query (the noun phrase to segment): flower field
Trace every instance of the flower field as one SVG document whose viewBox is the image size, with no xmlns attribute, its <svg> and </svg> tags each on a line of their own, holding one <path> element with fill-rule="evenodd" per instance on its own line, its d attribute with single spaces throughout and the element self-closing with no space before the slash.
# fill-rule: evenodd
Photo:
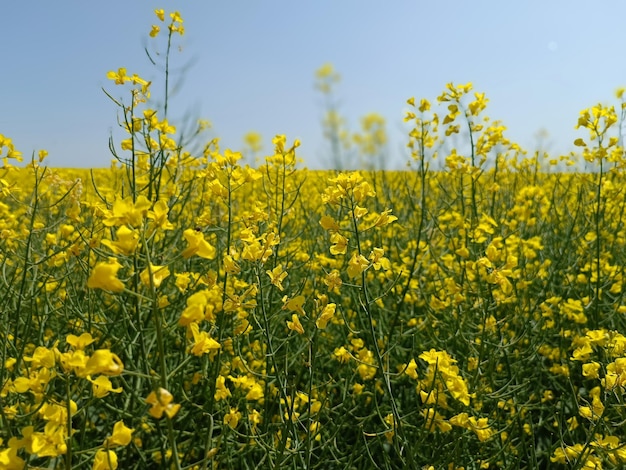
<svg viewBox="0 0 626 470">
<path fill-rule="evenodd" d="M 298 161 L 298 142 L 276 135 L 271 153 L 255 168 L 242 164 L 244 154 L 221 148 L 217 138 L 188 149 L 164 110 L 151 108 L 151 83 L 120 68 L 108 75 L 126 138 L 110 144 L 115 160 L 110 169 L 78 170 L 46 168 L 44 150 L 23 167 L 14 166 L 21 156 L 8 137 L 0 135 L 0 360 L 0 468 L 186 469 L 305 468 L 336 469 L 414 469 L 623 468 L 626 463 L 625 403 L 626 371 L 626 179 L 620 130 L 625 106 L 594 106 L 573 119 L 582 136 L 573 143 L 581 151 L 561 158 L 527 153 L 505 137 L 505 126 L 486 117 L 487 98 L 467 85 L 450 85 L 434 100 L 408 98 L 407 143 L 410 165 L 406 171 L 309 171 Z M 181 15 L 159 11 L 150 35 L 170 45 L 184 30 Z M 115 98 L 121 88 L 128 101 Z"/>
</svg>

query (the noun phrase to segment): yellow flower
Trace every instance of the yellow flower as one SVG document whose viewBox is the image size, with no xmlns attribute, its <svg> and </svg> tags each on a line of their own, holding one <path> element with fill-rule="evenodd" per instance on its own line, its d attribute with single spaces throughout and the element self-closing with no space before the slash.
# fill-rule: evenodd
<svg viewBox="0 0 626 470">
<path fill-rule="evenodd" d="M 230 408 L 230 411 L 224 417 L 224 424 L 234 429 L 236 428 L 238 424 L 241 417 L 241 413 L 235 408 Z"/>
<path fill-rule="evenodd" d="M 181 23 L 183 22 L 183 20 L 178 11 L 175 11 L 169 14 L 172 20 L 172 22 L 176 22 Z"/>
<path fill-rule="evenodd" d="M 347 273 L 350 278 L 354 278 L 362 274 L 365 269 L 369 266 L 369 262 L 364 256 L 354 253 L 348 264 Z"/>
<path fill-rule="evenodd" d="M 8 448 L 0 450 L 0 468 L 5 468 L 8 470 L 16 470 L 20 469 L 25 468 L 25 461 L 18 456 L 18 451 L 22 446 L 22 440 L 14 437 L 11 437 L 8 442 Z"/>
<path fill-rule="evenodd" d="M 444 416 L 443 416 L 433 408 L 425 408 L 422 412 L 426 421 L 426 426 L 430 431 L 434 431 L 434 427 L 438 428 L 442 432 L 448 432 L 452 429 L 452 425 L 448 422 L 446 422 Z"/>
<path fill-rule="evenodd" d="M 282 308 L 283 310 L 287 310 L 292 312 L 296 312 L 301 315 L 307 315 L 303 308 L 303 305 L 305 301 L 305 297 L 301 295 L 292 298 L 288 300 L 286 295 L 282 300 L 284 304 Z"/>
<path fill-rule="evenodd" d="M 272 284 L 278 288 L 281 292 L 284 289 L 282 283 L 283 280 L 287 277 L 288 273 L 284 271 L 281 265 L 280 265 L 271 270 L 267 270 L 266 272 L 270 278 Z"/>
<path fill-rule="evenodd" d="M 469 428 L 470 426 L 469 420 L 469 416 L 465 411 L 454 416 L 448 420 L 450 424 L 461 427 L 465 428 Z"/>
<path fill-rule="evenodd" d="M 418 380 L 417 368 L 417 364 L 415 360 L 416 359 L 411 359 L 411 360 L 404 370 L 404 373 L 410 377 L 415 380 Z"/>
<path fill-rule="evenodd" d="M 341 287 L 342 283 L 341 276 L 339 271 L 335 269 L 326 275 L 322 282 L 327 286 L 329 291 L 332 291 Z"/>
<path fill-rule="evenodd" d="M 87 286 L 94 289 L 97 288 L 114 292 L 120 292 L 124 290 L 124 285 L 117 277 L 117 273 L 122 266 L 115 258 L 109 258 L 108 262 L 99 262 L 94 268 L 87 282 Z"/>
<path fill-rule="evenodd" d="M 169 419 L 173 418 L 179 410 L 181 405 L 172 403 L 173 397 L 169 391 L 160 387 L 156 392 L 152 391 L 145 400 L 148 404 L 152 405 L 149 411 L 149 414 L 156 419 L 160 419 L 164 412 Z"/>
<path fill-rule="evenodd" d="M 194 341 L 194 344 L 191 350 L 192 354 L 199 356 L 203 354 L 211 353 L 215 353 L 221 347 L 219 342 L 212 338 L 208 333 L 204 331 L 200 331 L 197 323 L 190 323 L 190 329 L 192 333 Z"/>
<path fill-rule="evenodd" d="M 388 258 L 384 257 L 384 251 L 382 248 L 378 248 L 374 247 L 372 251 L 369 258 L 375 270 L 380 270 L 381 268 L 385 270 L 389 270 L 391 268 L 391 264 Z"/>
<path fill-rule="evenodd" d="M 86 366 L 88 359 L 83 350 L 79 349 L 75 351 L 69 351 L 60 355 L 60 362 L 64 370 L 69 371 L 82 371 Z"/>
<path fill-rule="evenodd" d="M 489 439 L 494 433 L 493 429 L 489 426 L 487 418 L 481 418 L 477 419 L 473 416 L 469 418 L 469 425 L 471 430 L 475 433 L 481 443 Z"/>
<path fill-rule="evenodd" d="M 66 340 L 67 344 L 71 345 L 74 349 L 78 350 L 82 350 L 86 347 L 94 342 L 94 340 L 91 334 L 87 332 L 80 334 L 79 337 L 72 334 L 66 335 Z"/>
<path fill-rule="evenodd" d="M 131 196 L 121 199 L 117 199 L 113 205 L 112 211 L 108 213 L 103 222 L 107 226 L 117 226 L 125 224 L 134 227 L 139 227 L 145 218 L 152 203 L 143 195 L 139 195 L 134 202 Z M 137 81 L 142 80 L 135 75 L 127 80 Z"/>
<path fill-rule="evenodd" d="M 119 421 L 114 424 L 113 431 L 111 437 L 107 438 L 104 444 L 106 447 L 125 446 L 129 444 L 131 440 L 133 429 L 129 428 L 125 425 L 123 421 Z"/>
<path fill-rule="evenodd" d="M 591 379 L 595 379 L 599 378 L 599 374 L 600 364 L 597 362 L 593 361 L 582 365 L 582 374 L 584 378 Z"/>
<path fill-rule="evenodd" d="M 118 356 L 107 349 L 100 349 L 95 351 L 87 361 L 83 369 L 78 371 L 78 375 L 84 377 L 89 375 L 102 374 L 112 376 L 119 375 L 123 372 L 124 366 L 121 360 Z"/>
<path fill-rule="evenodd" d="M 170 274 L 169 268 L 166 266 L 157 266 L 150 264 L 149 268 L 145 268 L 140 274 L 140 278 L 141 282 L 144 286 L 149 287 L 153 285 L 155 289 L 159 288 L 161 284 Z"/>
<path fill-rule="evenodd" d="M 150 33 L 149 32 L 150 37 L 156 37 L 160 31 L 160 27 L 157 25 L 152 25 L 152 27 Z"/>
<path fill-rule="evenodd" d="M 347 247 L 348 239 L 338 233 L 334 233 L 330 236 L 330 240 L 332 244 L 330 248 L 330 253 L 334 255 L 343 254 L 347 253 Z"/>
<path fill-rule="evenodd" d="M 182 253 L 182 257 L 187 258 L 196 255 L 202 258 L 211 259 L 215 258 L 216 252 L 215 248 L 206 241 L 203 234 L 192 229 L 188 229 L 183 232 L 183 235 L 188 244 L 186 249 Z"/>
<path fill-rule="evenodd" d="M 122 387 L 113 388 L 110 379 L 103 375 L 99 375 L 94 381 L 89 375 L 87 378 L 92 384 L 92 391 L 95 398 L 102 398 L 109 395 L 110 392 L 116 393 L 120 393 L 123 391 Z"/>
<path fill-rule="evenodd" d="M 336 303 L 328 303 L 324 308 L 322 312 L 318 318 L 317 317 L 316 324 L 317 328 L 322 329 L 326 328 L 327 324 L 334 316 L 336 309 Z"/>
<path fill-rule="evenodd" d="M 132 254 L 135 250 L 139 241 L 139 235 L 136 231 L 131 229 L 125 225 L 121 225 L 116 232 L 116 241 L 113 241 L 104 239 L 101 243 L 109 248 L 113 253 L 117 254 L 121 253 L 127 255 Z"/>
<path fill-rule="evenodd" d="M 123 85 L 124 83 L 130 79 L 126 74 L 126 69 L 124 68 L 119 68 L 117 72 L 113 71 L 109 71 L 107 74 L 107 78 L 111 80 L 114 80 L 115 84 L 119 85 Z"/>
<path fill-rule="evenodd" d="M 373 226 L 376 227 L 382 227 L 391 223 L 399 219 L 395 216 L 390 214 L 392 209 L 388 209 L 379 214 L 375 220 Z"/>
<path fill-rule="evenodd" d="M 372 188 L 370 184 L 366 181 L 362 181 L 361 183 L 356 186 L 353 190 L 353 194 L 356 202 L 359 203 L 363 202 L 367 197 L 375 197 L 376 195 L 375 191 Z M 355 213 L 356 216 L 356 210 Z"/>
<path fill-rule="evenodd" d="M 154 12 L 156 16 L 157 16 L 160 21 L 164 21 L 164 10 L 162 9 L 155 9 Z"/>
<path fill-rule="evenodd" d="M 258 240 L 253 240 L 250 242 L 246 242 L 241 256 L 243 260 L 252 261 L 256 261 L 261 260 L 264 262 L 267 255 L 265 250 L 261 244 Z"/>
<path fill-rule="evenodd" d="M 322 227 L 323 228 L 328 231 L 338 231 L 340 230 L 340 226 L 338 224 L 332 217 L 324 215 L 325 216 L 322 216 L 319 223 Z"/>
<path fill-rule="evenodd" d="M 297 314 L 293 313 L 291 318 L 293 319 L 291 321 L 287 321 L 287 326 L 290 330 L 295 331 L 300 334 L 304 334 L 304 330 L 302 325 L 299 319 Z"/>
<path fill-rule="evenodd" d="M 152 209 L 147 214 L 147 218 L 153 220 L 156 225 L 160 228 L 164 230 L 173 230 L 175 227 L 168 219 L 169 208 L 167 204 L 164 200 L 158 200 L 154 205 Z"/>
<path fill-rule="evenodd" d="M 567 464 L 579 457 L 583 450 L 583 445 L 579 443 L 572 446 L 567 446 L 561 447 L 556 449 L 554 453 L 550 458 L 551 462 Z M 594 468 L 599 468 L 597 467 L 591 467 Z"/>
<path fill-rule="evenodd" d="M 337 348 L 333 351 L 333 355 L 340 363 L 344 364 L 348 362 L 352 357 L 351 353 L 344 347 L 342 346 Z"/>
<path fill-rule="evenodd" d="M 257 401 L 261 400 L 264 396 L 264 391 L 263 386 L 259 383 L 255 381 L 250 387 L 246 395 L 246 400 L 253 401 Z"/>
<path fill-rule="evenodd" d="M 232 257 L 231 255 L 228 255 L 224 256 L 223 261 L 224 271 L 228 274 L 237 274 L 241 271 L 240 267 Z"/>
<path fill-rule="evenodd" d="M 449 375 L 445 380 L 446 386 L 452 397 L 464 404 L 465 406 L 469 406 L 470 402 L 470 397 L 468 391 L 467 385 L 463 378 L 455 374 L 448 374 L 445 370 L 441 372 L 444 376 Z"/>
<path fill-rule="evenodd" d="M 116 453 L 114 451 L 110 450 L 99 449 L 96 453 L 92 469 L 95 470 L 114 470 L 118 468 L 118 461 Z"/>
<path fill-rule="evenodd" d="M 256 410 L 252 409 L 248 414 L 248 420 L 251 426 L 253 434 L 255 432 L 258 425 L 262 422 L 262 418 L 261 413 Z"/>
<path fill-rule="evenodd" d="M 205 310 L 209 300 L 208 291 L 202 290 L 191 295 L 186 302 L 186 307 L 181 314 L 178 323 L 181 326 L 186 326 L 194 322 L 201 322 L 205 317 Z"/>
<path fill-rule="evenodd" d="M 231 396 L 230 390 L 226 387 L 225 382 L 225 376 L 219 375 L 216 380 L 216 387 L 214 395 L 214 399 L 217 401 L 227 398 Z"/>
<path fill-rule="evenodd" d="M 43 367 L 48 368 L 54 367 L 55 363 L 55 356 L 54 351 L 44 347 L 38 346 L 33 353 L 32 357 L 24 356 L 24 360 L 31 363 L 31 367 L 35 369 Z"/>
<path fill-rule="evenodd" d="M 183 273 L 174 273 L 176 279 L 175 281 L 175 285 L 183 295 L 187 290 L 191 282 L 191 273 L 187 272 Z"/>
<path fill-rule="evenodd" d="M 357 205 L 353 210 L 353 214 L 356 219 L 359 219 L 365 216 L 368 212 L 367 208 L 364 208 Z"/>
</svg>

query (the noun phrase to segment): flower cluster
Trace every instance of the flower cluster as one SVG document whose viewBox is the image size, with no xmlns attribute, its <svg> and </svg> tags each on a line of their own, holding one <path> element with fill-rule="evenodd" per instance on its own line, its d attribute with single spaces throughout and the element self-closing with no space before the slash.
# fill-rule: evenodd
<svg viewBox="0 0 626 470">
<path fill-rule="evenodd" d="M 625 282 L 626 248 L 626 190 L 620 116 L 615 107 L 598 105 L 580 113 L 577 126 L 590 134 L 573 142 L 581 153 L 557 158 L 528 155 L 507 138 L 504 125 L 485 116 L 489 99 L 470 84 L 448 84 L 437 99 L 408 99 L 408 143 L 413 171 L 368 171 L 386 151 L 385 121 L 377 115 L 365 116 L 360 134 L 348 134 L 331 98 L 339 77 L 329 64 L 318 71 L 317 87 L 331 101 L 323 125 L 336 158 L 355 152 L 363 162 L 359 171 L 310 171 L 300 166 L 299 142 L 278 134 L 264 159 L 261 135 L 252 132 L 243 139 L 249 153 L 220 148 L 220 139 L 201 140 L 207 125 L 177 127 L 166 110 L 170 93 L 122 67 L 107 74 L 113 88 L 127 96 L 115 99 L 123 139 L 110 145 L 114 160 L 110 168 L 87 171 L 44 168 L 45 150 L 23 168 L 12 165 L 22 157 L 9 138 L 0 134 L 0 300 L 0 469 L 45 468 L 245 468 L 255 465 L 297 468 L 620 468 L 626 464 L 623 397 L 626 390 Z M 169 75 L 169 47 L 185 33 L 181 14 L 159 10 L 149 35 L 168 52 L 151 55 Z"/>
</svg>

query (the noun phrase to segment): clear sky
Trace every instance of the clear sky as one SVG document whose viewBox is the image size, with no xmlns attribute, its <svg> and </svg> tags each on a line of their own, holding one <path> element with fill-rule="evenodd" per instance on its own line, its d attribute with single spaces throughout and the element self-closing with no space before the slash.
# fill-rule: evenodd
<svg viewBox="0 0 626 470">
<path fill-rule="evenodd" d="M 626 1 L 537 0 L 429 1 L 407 0 L 229 0 L 225 1 L 115 0 L 96 2 L 81 0 L 8 0 L 2 3 L 2 26 L 0 30 L 0 134 L 10 137 L 27 158 L 42 147 L 50 152 L 49 166 L 92 167 L 109 166 L 108 137 L 116 127 L 117 110 L 100 88 L 104 87 L 118 97 L 122 91 L 106 79 L 106 72 L 121 67 L 155 81 L 161 77 L 149 63 L 142 48 L 150 45 L 148 33 L 155 20 L 153 9 L 178 10 L 186 23 L 181 52 L 173 55 L 174 66 L 185 67 L 181 91 L 172 99 L 172 120 L 187 115 L 209 119 L 213 124 L 213 135 L 221 137 L 223 148 L 242 149 L 242 135 L 253 130 L 262 133 L 269 153 L 271 137 L 279 132 L 302 140 L 301 155 L 310 168 L 322 167 L 328 153 L 320 125 L 324 102 L 314 88 L 314 72 L 329 61 L 343 77 L 337 89 L 341 110 L 353 131 L 358 130 L 360 116 L 373 111 L 385 116 L 391 140 L 388 152 L 398 162 L 404 161 L 405 127 L 402 121 L 408 97 L 436 99 L 448 82 L 473 82 L 476 90 L 485 92 L 490 101 L 486 114 L 509 127 L 508 137 L 531 150 L 536 146 L 538 129 L 548 130 L 547 145 L 555 154 L 568 153 L 577 134 L 574 130 L 579 111 L 596 103 L 615 104 L 614 89 L 626 84 Z"/>
</svg>

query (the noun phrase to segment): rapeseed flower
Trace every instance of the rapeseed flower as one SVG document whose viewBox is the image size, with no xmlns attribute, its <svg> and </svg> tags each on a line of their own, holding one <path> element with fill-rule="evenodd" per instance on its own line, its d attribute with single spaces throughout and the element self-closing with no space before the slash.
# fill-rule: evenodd
<svg viewBox="0 0 626 470">
<path fill-rule="evenodd" d="M 139 243 L 139 233 L 125 225 L 121 225 L 116 232 L 116 240 L 114 241 L 103 239 L 101 243 L 106 246 L 115 254 L 120 254 L 129 255 L 134 253 Z"/>
<path fill-rule="evenodd" d="M 216 250 L 211 244 L 206 241 L 202 232 L 199 232 L 192 229 L 187 229 L 183 232 L 183 236 L 187 242 L 187 246 L 185 250 L 183 250 L 182 255 L 185 258 L 189 258 L 192 256 L 196 255 L 202 258 L 209 259 L 214 259 L 216 254 Z"/>
<path fill-rule="evenodd" d="M 104 375 L 99 375 L 96 379 L 92 379 L 89 375 L 86 377 L 92 384 L 92 393 L 95 398 L 103 398 L 109 395 L 110 392 L 117 393 L 121 393 L 124 389 L 121 387 L 114 388 L 109 378 Z"/>
<path fill-rule="evenodd" d="M 291 317 L 291 321 L 287 321 L 287 327 L 291 330 L 296 332 L 299 334 L 304 334 L 304 329 L 299 319 L 298 315 L 294 313 Z"/>
<path fill-rule="evenodd" d="M 336 309 L 336 303 L 328 303 L 324 308 L 320 314 L 316 321 L 316 326 L 320 329 L 325 329 L 329 321 L 333 319 Z"/>
<path fill-rule="evenodd" d="M 181 406 L 182 405 L 173 403 L 173 395 L 167 390 L 161 387 L 156 390 L 151 392 L 146 399 L 146 403 L 150 405 L 149 414 L 156 419 L 160 419 L 164 414 L 171 419 L 177 414 Z"/>
<path fill-rule="evenodd" d="M 285 290 L 282 283 L 288 274 L 286 271 L 283 271 L 283 266 L 279 265 L 272 270 L 267 270 L 266 273 L 270 278 L 271 283 L 275 286 L 281 291 Z"/>
<path fill-rule="evenodd" d="M 118 459 L 117 455 L 114 451 L 106 449 L 100 449 L 96 451 L 93 464 L 92 470 L 116 470 L 118 467 Z"/>
<path fill-rule="evenodd" d="M 132 436 L 133 429 L 129 428 L 125 425 L 123 421 L 119 421 L 114 424 L 112 435 L 105 440 L 104 445 L 107 449 L 108 448 L 119 446 L 125 446 L 130 444 Z"/>
<path fill-rule="evenodd" d="M 157 266 L 150 264 L 150 266 L 144 269 L 140 274 L 140 280 L 143 285 L 147 287 L 153 287 L 158 290 L 162 283 L 170 274 L 169 268 L 166 266 Z"/>
<path fill-rule="evenodd" d="M 348 244 L 348 239 L 340 234 L 338 233 L 332 233 L 330 237 L 331 246 L 330 249 L 330 253 L 333 255 L 345 254 L 347 252 Z"/>
<path fill-rule="evenodd" d="M 347 273 L 350 278 L 355 278 L 361 275 L 368 267 L 370 263 L 365 257 L 357 253 L 354 253 L 351 258 L 348 264 Z"/>
<path fill-rule="evenodd" d="M 121 360 L 118 356 L 107 349 L 100 349 L 93 352 L 93 353 L 87 360 L 81 371 L 80 368 L 77 372 L 80 376 L 85 377 L 90 375 L 101 374 L 112 376 L 120 375 L 124 371 L 124 366 Z"/>
<path fill-rule="evenodd" d="M 125 287 L 122 281 L 117 278 L 117 273 L 122 266 L 115 258 L 109 258 L 108 262 L 101 262 L 96 264 L 87 282 L 87 286 L 93 289 L 97 288 L 114 292 L 122 292 Z"/>
<path fill-rule="evenodd" d="M 282 309 L 289 311 L 296 312 L 300 315 L 305 316 L 306 312 L 304 311 L 303 306 L 305 301 L 305 297 L 303 295 L 299 295 L 292 298 L 289 298 L 285 295 L 282 300 L 283 301 L 283 305 Z"/>
<path fill-rule="evenodd" d="M 221 347 L 220 343 L 213 338 L 205 331 L 200 331 L 197 323 L 191 323 L 189 326 L 193 337 L 194 343 L 191 349 L 192 354 L 199 356 L 206 354 L 214 355 L 215 352 Z"/>
<path fill-rule="evenodd" d="M 76 350 L 83 350 L 95 341 L 91 334 L 87 332 L 85 332 L 78 336 L 72 334 L 66 335 L 66 342 Z"/>
<path fill-rule="evenodd" d="M 224 419 L 224 424 L 228 426 L 234 430 L 237 426 L 241 418 L 241 412 L 240 412 L 235 408 L 230 408 L 229 412 L 225 414 Z"/>
</svg>

